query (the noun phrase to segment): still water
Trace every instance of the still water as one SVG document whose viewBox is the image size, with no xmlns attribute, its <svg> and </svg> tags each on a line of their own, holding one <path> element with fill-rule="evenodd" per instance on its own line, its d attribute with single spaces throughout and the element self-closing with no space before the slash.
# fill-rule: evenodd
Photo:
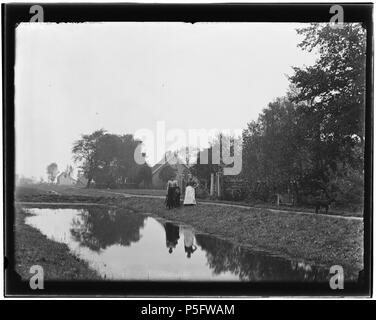
<svg viewBox="0 0 376 320">
<path fill-rule="evenodd" d="M 26 223 L 36 228 L 49 238 L 67 245 L 74 255 L 88 262 L 90 267 L 98 272 L 104 279 L 123 280 L 143 280 L 228 281 L 327 281 L 329 270 L 307 264 L 302 261 L 294 261 L 241 247 L 224 240 L 208 235 L 196 233 L 191 227 L 175 224 L 157 219 L 125 209 L 111 208 L 94 206 L 82 208 L 30 208 L 26 210 L 32 214 L 26 218 Z"/>
</svg>

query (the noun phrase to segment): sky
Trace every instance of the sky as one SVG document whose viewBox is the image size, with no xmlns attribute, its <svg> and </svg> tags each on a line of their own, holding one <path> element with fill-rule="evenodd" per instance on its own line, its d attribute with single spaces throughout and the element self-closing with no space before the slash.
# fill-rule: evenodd
<svg viewBox="0 0 376 320">
<path fill-rule="evenodd" d="M 294 30 L 303 24 L 281 23 L 139 23 L 129 22 L 107 23 L 22 23 L 16 29 L 15 96 L 16 138 L 16 174 L 47 179 L 46 166 L 52 162 L 57 162 L 60 171 L 73 162 L 71 150 L 73 142 L 83 135 L 102 128 L 114 134 L 138 133 L 141 128 L 156 133 L 158 124 L 165 126 L 165 132 L 175 128 L 187 133 L 192 129 L 243 130 L 275 98 L 285 95 L 289 85 L 287 76 L 292 74 L 292 67 L 314 64 L 316 54 L 302 51 L 297 45 L 302 39 Z M 161 151 L 149 144 L 145 148 L 150 163 L 158 162 Z M 169 149 L 171 144 L 167 143 L 164 151 Z"/>
</svg>

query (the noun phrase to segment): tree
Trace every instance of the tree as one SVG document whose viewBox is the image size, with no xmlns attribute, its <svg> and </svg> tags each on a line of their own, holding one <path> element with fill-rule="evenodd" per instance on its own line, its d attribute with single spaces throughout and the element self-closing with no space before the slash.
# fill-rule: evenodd
<svg viewBox="0 0 376 320">
<path fill-rule="evenodd" d="M 98 139 L 97 152 L 97 158 L 98 168 L 94 174 L 94 179 L 97 184 L 106 186 L 107 187 L 112 187 L 117 185 L 121 185 L 125 183 L 135 183 L 137 178 L 137 173 L 140 165 L 136 163 L 134 156 L 137 146 L 142 142 L 138 140 L 135 140 L 132 135 L 123 135 L 121 136 L 107 133 Z"/>
<path fill-rule="evenodd" d="M 294 75 L 290 77 L 291 85 L 286 98 L 280 98 L 269 104 L 260 115 L 257 121 L 251 122 L 243 133 L 243 171 L 247 178 L 257 186 L 255 190 L 266 200 L 274 193 L 285 191 L 293 186 L 300 202 L 307 195 L 325 194 L 329 198 L 334 198 L 343 203 L 348 199 L 357 204 L 361 203 L 363 183 L 364 127 L 365 61 L 365 30 L 358 24 L 344 24 L 344 29 L 333 29 L 327 24 L 313 24 L 297 31 L 305 37 L 300 46 L 303 50 L 318 50 L 318 59 L 312 67 L 294 68 Z"/>
<path fill-rule="evenodd" d="M 113 187 L 120 182 L 120 168 L 119 164 L 120 160 L 121 144 L 122 143 L 120 137 L 116 135 L 107 133 L 102 136 L 98 138 L 97 144 L 96 161 L 97 167 L 93 174 L 93 178 L 98 186 Z"/>
<path fill-rule="evenodd" d="M 257 120 L 248 124 L 248 128 L 243 133 L 243 174 L 249 181 L 253 183 L 253 188 L 265 201 L 273 193 L 285 191 L 288 189 L 292 181 L 299 179 L 302 173 L 302 169 L 309 165 L 309 156 L 305 151 L 304 147 L 305 143 L 302 137 L 302 133 L 305 129 L 298 120 L 297 111 L 297 106 L 286 98 L 278 98 L 264 109 Z"/>
<path fill-rule="evenodd" d="M 98 142 L 99 138 L 103 136 L 107 132 L 103 129 L 100 129 L 91 134 L 82 135 L 81 139 L 74 142 L 72 150 L 73 156 L 75 162 L 80 162 L 85 176 L 88 180 L 87 187 L 89 187 L 93 179 L 94 174 L 98 168 Z"/>
<path fill-rule="evenodd" d="M 121 183 L 125 183 L 125 179 L 131 182 L 137 182 L 137 175 L 140 168 L 145 166 L 136 163 L 134 159 L 134 155 L 136 151 L 138 146 L 142 143 L 142 141 L 135 139 L 133 135 L 127 134 L 120 136 L 121 142 L 119 157 L 119 174 Z"/>
<path fill-rule="evenodd" d="M 134 155 L 141 141 L 134 139 L 133 135 L 118 135 L 107 133 L 103 129 L 95 132 L 89 135 L 83 135 L 81 139 L 75 142 L 72 150 L 75 162 L 80 162 L 85 176 L 88 180 L 87 186 L 90 186 L 91 181 L 94 180 L 98 186 L 113 187 L 129 182 L 136 182 L 138 170 L 140 166 L 134 159 Z"/>
<path fill-rule="evenodd" d="M 143 184 L 143 186 L 147 188 L 151 186 L 152 182 L 152 170 L 150 166 L 146 163 L 145 163 L 138 168 L 137 176 L 136 180 L 137 184 Z"/>
<path fill-rule="evenodd" d="M 54 182 L 58 173 L 58 165 L 56 163 L 52 163 L 47 166 L 47 173 L 49 182 L 52 183 Z"/>
<path fill-rule="evenodd" d="M 343 28 L 335 29 L 326 24 L 313 24 L 309 27 L 301 29 L 297 33 L 304 35 L 306 39 L 299 45 L 302 49 L 310 51 L 317 49 L 319 53 L 319 58 L 314 66 L 306 68 L 294 68 L 295 73 L 290 79 L 300 92 L 295 96 L 295 101 L 306 101 L 306 107 L 302 108 L 303 112 L 310 115 L 313 120 L 320 124 L 315 126 L 316 136 L 322 140 L 329 140 L 344 146 L 349 144 L 350 147 L 364 141 L 365 74 L 366 52 L 366 32 L 359 23 L 346 23 Z"/>
<path fill-rule="evenodd" d="M 345 23 L 342 28 L 334 29 L 328 24 L 312 24 L 308 27 L 297 31 L 305 37 L 299 46 L 304 50 L 317 50 L 319 57 L 313 66 L 302 68 L 294 68 L 295 73 L 290 79 L 292 83 L 298 90 L 292 99 L 299 104 L 299 118 L 307 129 L 303 136 L 305 140 L 313 161 L 311 171 L 311 178 L 315 177 L 320 188 L 326 189 L 330 183 L 331 177 L 336 176 L 342 170 L 341 174 L 349 168 L 354 169 L 359 172 L 363 172 L 364 137 L 365 83 L 366 44 L 366 31 L 359 23 Z"/>
</svg>

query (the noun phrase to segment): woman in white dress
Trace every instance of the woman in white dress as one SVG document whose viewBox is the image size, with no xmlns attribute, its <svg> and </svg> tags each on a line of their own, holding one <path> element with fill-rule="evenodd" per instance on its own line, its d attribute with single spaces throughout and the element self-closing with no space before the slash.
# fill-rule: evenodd
<svg viewBox="0 0 376 320">
<path fill-rule="evenodd" d="M 191 174 L 188 175 L 188 180 L 186 185 L 184 201 L 183 203 L 185 206 L 192 205 L 196 205 L 195 194 L 195 188 L 196 188 L 198 184 L 197 181 L 194 180 Z"/>
</svg>

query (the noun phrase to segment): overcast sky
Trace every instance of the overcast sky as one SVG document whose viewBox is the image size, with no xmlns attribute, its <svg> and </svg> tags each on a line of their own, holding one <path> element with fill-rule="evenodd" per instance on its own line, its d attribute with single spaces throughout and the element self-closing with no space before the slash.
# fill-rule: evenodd
<svg viewBox="0 0 376 320">
<path fill-rule="evenodd" d="M 166 129 L 177 128 L 187 131 L 191 129 L 244 129 L 249 121 L 257 119 L 259 113 L 274 99 L 285 94 L 289 84 L 286 75 L 292 75 L 292 66 L 311 65 L 316 57 L 296 47 L 302 38 L 295 33 L 299 24 L 253 23 L 198 23 L 194 24 L 176 23 L 104 23 L 58 24 L 33 23 L 18 25 L 16 33 L 15 99 L 16 131 L 16 173 L 30 176 L 46 178 L 46 165 L 55 161 L 61 171 L 72 162 L 71 144 L 83 134 L 102 128 L 117 134 L 133 133 L 144 127 L 156 132 L 156 121 L 165 121 Z"/>
</svg>

